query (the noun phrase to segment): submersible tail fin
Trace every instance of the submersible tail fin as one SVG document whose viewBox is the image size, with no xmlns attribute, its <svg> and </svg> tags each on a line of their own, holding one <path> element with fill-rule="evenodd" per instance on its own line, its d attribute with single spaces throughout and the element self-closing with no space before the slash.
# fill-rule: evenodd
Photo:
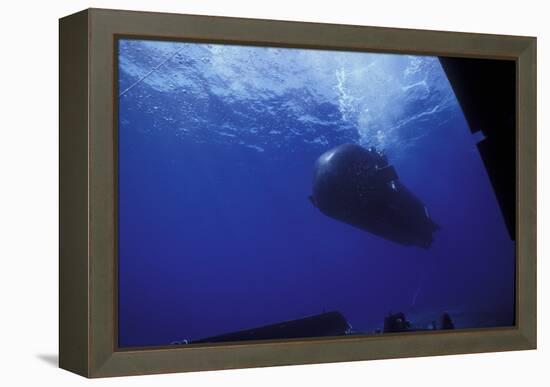
<svg viewBox="0 0 550 387">
<path fill-rule="evenodd" d="M 441 229 L 441 227 L 435 222 L 434 222 L 429 213 L 426 207 L 424 205 L 424 209 L 426 217 L 429 221 L 431 225 L 432 231 L 437 231 Z"/>
</svg>

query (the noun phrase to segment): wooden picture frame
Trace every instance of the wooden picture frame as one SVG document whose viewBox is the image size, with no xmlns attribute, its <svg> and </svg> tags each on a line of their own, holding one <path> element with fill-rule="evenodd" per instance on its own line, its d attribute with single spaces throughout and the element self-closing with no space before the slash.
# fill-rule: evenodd
<svg viewBox="0 0 550 387">
<path fill-rule="evenodd" d="M 536 346 L 536 38 L 525 37 L 295 22 L 92 9 L 60 19 L 60 296 L 59 335 L 60 367 L 87 377 L 99 377 L 299 364 L 532 349 Z M 508 59 L 516 61 L 516 323 L 515 327 L 378 335 L 210 344 L 143 349 L 118 349 L 116 339 L 116 246 L 116 160 L 115 47 L 117 36 L 132 36 L 185 41 L 232 43 L 267 46 L 315 48 L 337 50 L 419 54 L 480 58 Z"/>
</svg>

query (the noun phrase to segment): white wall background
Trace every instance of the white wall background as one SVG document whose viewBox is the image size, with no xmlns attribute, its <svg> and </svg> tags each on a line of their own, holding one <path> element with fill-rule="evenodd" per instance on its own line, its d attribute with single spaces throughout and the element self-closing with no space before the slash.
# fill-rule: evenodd
<svg viewBox="0 0 550 387">
<path fill-rule="evenodd" d="M 254 386 L 307 385 L 330 386 L 380 385 L 433 386 L 494 385 L 499 386 L 548 386 L 550 382 L 550 366 L 547 297 L 550 266 L 544 262 L 550 246 L 546 227 L 549 222 L 549 175 L 545 172 L 550 163 L 550 154 L 543 145 L 550 145 L 543 130 L 548 123 L 550 27 L 545 1 L 467 0 L 442 1 L 410 0 L 393 1 L 389 0 L 368 1 L 348 0 L 320 1 L 279 0 L 273 1 L 218 0 L 171 0 L 43 1 L 16 0 L 3 2 L 0 17 L 0 123 L 0 326 L 0 384 L 5 386 L 32 385 L 78 386 L 92 383 L 103 386 L 122 385 L 147 386 L 212 386 L 223 385 Z M 526 35 L 538 36 L 539 176 L 539 349 L 535 351 L 304 366 L 298 366 L 109 379 L 90 381 L 56 368 L 57 350 L 58 131 L 57 73 L 58 69 L 58 18 L 88 7 L 114 8 L 351 24 Z"/>
</svg>

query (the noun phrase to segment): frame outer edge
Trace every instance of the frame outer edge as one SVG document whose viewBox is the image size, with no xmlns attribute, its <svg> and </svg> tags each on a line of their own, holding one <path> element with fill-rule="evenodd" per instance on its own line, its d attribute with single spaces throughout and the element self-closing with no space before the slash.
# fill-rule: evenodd
<svg viewBox="0 0 550 387">
<path fill-rule="evenodd" d="M 519 102 L 517 144 L 518 149 L 517 182 L 518 240 L 517 253 L 518 261 L 517 268 L 518 272 L 516 277 L 518 281 L 517 288 L 517 323 L 520 331 L 527 342 L 527 349 L 536 349 L 537 345 L 537 205 L 537 70 L 536 38 L 531 38 L 518 59 L 518 98 Z"/>
<path fill-rule="evenodd" d="M 96 9 L 89 9 L 89 49 L 90 57 L 89 80 L 89 122 L 90 132 L 89 139 L 90 145 L 89 166 L 90 184 L 89 188 L 90 198 L 89 202 L 90 210 L 89 226 L 90 230 L 90 268 L 89 272 L 90 290 L 89 298 L 90 312 L 90 342 L 89 377 L 99 377 L 102 369 L 112 358 L 116 348 L 114 333 L 116 324 L 114 296 L 116 292 L 116 267 L 114 257 L 116 257 L 116 178 L 115 169 L 117 168 L 115 152 L 116 147 L 114 127 L 114 105 L 112 97 L 114 80 L 112 55 L 106 54 L 105 43 L 110 53 L 114 40 L 106 32 L 103 19 Z"/>
<path fill-rule="evenodd" d="M 89 41 L 88 10 L 59 19 L 59 188 L 59 367 L 83 376 L 89 376 L 89 288 L 88 219 L 89 211 L 88 152 L 89 148 L 88 135 L 88 100 Z"/>
<path fill-rule="evenodd" d="M 344 361 L 529 349 L 533 349 L 536 341 L 536 280 L 536 233 L 535 171 L 536 119 L 532 116 L 536 110 L 534 38 L 505 36 L 292 22 L 90 9 L 89 14 L 89 91 L 89 265 L 87 273 L 89 277 L 89 328 L 88 377 L 98 377 L 130 375 Z M 409 53 L 472 57 L 481 57 L 518 60 L 519 87 L 518 134 L 518 214 L 518 235 L 521 241 L 518 250 L 518 326 L 509 328 L 472 330 L 449 333 L 388 335 L 383 337 L 330 338 L 276 342 L 227 344 L 216 346 L 161 348 L 133 351 L 117 350 L 115 337 L 116 317 L 116 218 L 116 140 L 114 94 L 113 45 L 116 34 L 130 34 L 173 39 L 179 36 L 196 41 L 214 41 L 237 44 Z"/>
</svg>

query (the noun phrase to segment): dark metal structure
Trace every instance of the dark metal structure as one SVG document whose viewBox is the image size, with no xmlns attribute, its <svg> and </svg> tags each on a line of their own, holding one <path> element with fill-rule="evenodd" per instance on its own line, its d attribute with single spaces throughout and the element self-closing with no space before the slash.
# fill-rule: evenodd
<svg viewBox="0 0 550 387">
<path fill-rule="evenodd" d="M 482 132 L 484 138 L 476 144 L 490 179 L 511 239 L 515 239 L 516 223 L 516 118 L 516 62 L 512 60 L 502 60 L 470 58 L 439 57 L 440 61 L 450 82 L 468 123 L 472 133 Z"/>
</svg>

